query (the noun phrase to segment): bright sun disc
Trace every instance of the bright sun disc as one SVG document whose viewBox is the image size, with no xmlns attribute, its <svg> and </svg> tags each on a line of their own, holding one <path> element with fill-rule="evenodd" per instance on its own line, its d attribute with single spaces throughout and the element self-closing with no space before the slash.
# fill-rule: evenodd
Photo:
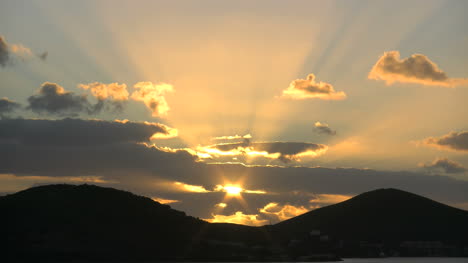
<svg viewBox="0 0 468 263">
<path fill-rule="evenodd" d="M 235 186 L 224 186 L 223 188 L 226 192 L 227 194 L 232 195 L 240 195 L 241 191 L 242 193 L 242 188 Z"/>
</svg>

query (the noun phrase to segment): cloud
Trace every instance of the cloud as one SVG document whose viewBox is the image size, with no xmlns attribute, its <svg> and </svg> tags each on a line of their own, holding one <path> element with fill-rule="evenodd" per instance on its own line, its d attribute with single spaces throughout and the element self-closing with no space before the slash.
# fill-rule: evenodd
<svg viewBox="0 0 468 263">
<path fill-rule="evenodd" d="M 4 115 L 8 114 L 16 110 L 17 109 L 21 108 L 21 105 L 18 103 L 8 99 L 9 98 L 3 97 L 5 98 L 0 98 L 0 118 Z"/>
<path fill-rule="evenodd" d="M 321 207 L 341 202 L 345 201 L 353 197 L 348 195 L 332 194 L 316 194 L 311 198 L 309 202 L 315 207 Z"/>
<path fill-rule="evenodd" d="M 12 63 L 12 58 L 17 58 L 21 60 L 21 61 L 25 61 L 35 57 L 35 56 L 31 49 L 21 44 L 9 44 L 6 40 L 4 36 L 0 35 L 0 67 L 4 67 Z M 46 60 L 48 52 L 45 52 L 37 55 L 41 60 Z"/>
<path fill-rule="evenodd" d="M 129 93 L 128 93 L 126 84 L 122 84 L 114 83 L 106 84 L 98 82 L 86 84 L 79 84 L 78 87 L 86 90 L 90 90 L 92 94 L 96 98 L 101 101 L 104 100 L 109 100 L 115 102 L 120 102 L 127 101 L 129 97 Z"/>
<path fill-rule="evenodd" d="M 137 90 L 132 93 L 131 98 L 136 101 L 142 101 L 151 111 L 153 117 L 166 116 L 170 108 L 169 107 L 164 96 L 166 93 L 174 91 L 172 85 L 163 83 L 159 84 L 154 84 L 151 82 L 138 82 L 132 87 Z"/>
<path fill-rule="evenodd" d="M 132 122 L 92 120 L 72 119 L 68 119 L 56 120 L 34 119 L 6 119 L 0 120 L 0 141 L 14 143 L 19 143 L 28 145 L 67 146 L 93 146 L 117 143 L 131 143 L 148 142 L 159 134 L 169 136 L 174 129 L 162 124 L 146 122 Z"/>
<path fill-rule="evenodd" d="M 180 200 L 164 199 L 165 198 L 153 197 L 151 199 L 156 202 L 158 202 L 162 204 L 170 204 L 180 202 Z"/>
<path fill-rule="evenodd" d="M 452 161 L 447 158 L 437 158 L 430 163 L 420 164 L 420 166 L 425 168 L 429 170 L 430 171 L 436 171 L 436 172 L 441 170 L 446 173 L 462 173 L 468 170 L 465 168 L 460 164 L 454 161 Z"/>
<path fill-rule="evenodd" d="M 247 134 L 243 136 L 237 135 L 238 134 L 231 136 L 222 136 L 211 138 L 211 140 L 227 140 L 244 139 L 250 139 L 252 138 L 251 134 Z"/>
<path fill-rule="evenodd" d="M 8 45 L 5 39 L 1 34 L 0 37 L 0 66 L 4 67 L 7 66 L 8 63 L 10 59 L 10 54 L 9 50 Z"/>
<path fill-rule="evenodd" d="M 186 184 L 181 182 L 176 182 L 173 184 L 177 187 L 176 188 L 182 191 L 197 193 L 206 193 L 211 192 L 203 187 L 204 186 Z"/>
<path fill-rule="evenodd" d="M 245 214 L 241 211 L 237 211 L 235 214 L 229 215 L 214 214 L 213 213 L 212 218 L 207 219 L 203 219 L 205 220 L 212 223 L 228 223 L 239 224 L 255 226 L 260 226 L 268 224 L 268 220 L 264 220 L 256 218 L 260 215 L 254 214 Z"/>
<path fill-rule="evenodd" d="M 91 105 L 85 95 L 76 95 L 72 92 L 69 92 L 59 85 L 55 83 L 48 82 L 44 82 L 41 86 L 36 95 L 30 96 L 28 99 L 29 104 L 28 108 L 39 114 L 44 113 L 63 116 L 64 115 L 75 116 L 81 113 L 93 114 L 101 108 L 96 105 Z"/>
<path fill-rule="evenodd" d="M 275 221 L 281 221 L 289 219 L 305 213 L 309 211 L 308 209 L 303 206 L 298 206 L 298 207 L 288 204 L 282 205 L 282 206 L 277 203 L 273 202 L 266 204 L 262 209 L 261 207 L 260 212 L 271 216 L 272 215 L 276 217 Z"/>
<path fill-rule="evenodd" d="M 346 98 L 346 94 L 341 91 L 339 92 L 335 91 L 332 85 L 328 83 L 324 82 L 315 82 L 315 74 L 309 74 L 306 79 L 299 79 L 292 81 L 287 89 L 283 90 L 282 97 L 286 98 L 299 99 L 314 99 L 314 98 L 326 100 L 342 100 Z"/>
<path fill-rule="evenodd" d="M 468 131 L 456 132 L 452 131 L 450 133 L 437 138 L 438 137 L 431 137 L 424 139 L 421 143 L 424 145 L 435 147 L 443 150 L 464 151 L 464 152 L 468 151 Z"/>
<path fill-rule="evenodd" d="M 328 124 L 324 123 L 316 122 L 314 125 L 316 129 L 317 132 L 323 134 L 332 135 L 336 135 L 336 131 L 332 130 L 329 126 Z"/>
<path fill-rule="evenodd" d="M 53 115 L 64 116 L 76 116 L 81 113 L 91 115 L 100 113 L 102 110 L 115 111 L 120 111 L 123 107 L 122 100 L 124 93 L 121 86 L 112 84 L 104 87 L 97 85 L 86 86 L 86 88 L 90 88 L 97 98 L 99 100 L 94 104 L 90 103 L 86 95 L 78 95 L 73 92 L 67 91 L 61 86 L 55 83 L 45 82 L 38 91 L 37 94 L 30 96 L 28 99 L 29 104 L 27 108 L 36 113 L 41 114 L 45 113 Z"/>
<path fill-rule="evenodd" d="M 241 155 L 249 157 L 261 157 L 279 160 L 286 163 L 292 161 L 300 161 L 300 158 L 305 157 L 315 157 L 324 153 L 328 149 L 327 145 L 301 142 L 252 142 L 248 139 L 244 139 L 244 142 L 229 143 L 217 144 L 203 147 L 201 146 L 196 149 L 197 151 L 208 154 L 212 156 L 239 156 Z"/>
<path fill-rule="evenodd" d="M 445 72 L 438 68 L 439 67 L 426 56 L 421 54 L 414 54 L 407 58 L 400 59 L 400 53 L 397 51 L 384 52 L 384 53 L 379 59 L 373 67 L 368 76 L 369 79 L 386 81 L 387 85 L 391 85 L 395 82 L 408 83 L 415 83 L 425 85 L 452 87 L 460 85 L 468 85 L 468 79 L 461 79 L 449 78 Z"/>
</svg>

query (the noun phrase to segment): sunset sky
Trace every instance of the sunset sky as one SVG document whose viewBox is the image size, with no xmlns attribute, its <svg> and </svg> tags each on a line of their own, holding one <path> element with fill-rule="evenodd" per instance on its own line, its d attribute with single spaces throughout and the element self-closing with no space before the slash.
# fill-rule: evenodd
<svg viewBox="0 0 468 263">
<path fill-rule="evenodd" d="M 423 195 L 453 206 L 468 209 L 468 18 L 468 1 L 216 1 L 20 1 L 0 2 L 0 194 L 8 194 L 36 185 L 56 183 L 89 183 L 122 189 L 146 196 L 194 216 L 213 222 L 229 222 L 256 225 L 275 223 L 322 206 L 339 202 L 366 191 L 392 187 Z"/>
</svg>

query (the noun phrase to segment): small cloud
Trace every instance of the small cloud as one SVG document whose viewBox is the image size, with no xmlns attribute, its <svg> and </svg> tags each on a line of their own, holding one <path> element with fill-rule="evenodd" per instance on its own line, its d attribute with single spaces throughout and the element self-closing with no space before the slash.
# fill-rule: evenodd
<svg viewBox="0 0 468 263">
<path fill-rule="evenodd" d="M 368 76 L 369 79 L 386 81 L 387 85 L 391 85 L 395 82 L 408 83 L 413 83 L 425 85 L 452 87 L 460 85 L 468 85 L 468 79 L 462 78 L 449 78 L 445 72 L 438 68 L 439 67 L 426 56 L 422 54 L 414 54 L 407 58 L 400 59 L 400 53 L 397 51 L 384 52 L 384 53 L 379 59 L 373 67 Z"/>
<path fill-rule="evenodd" d="M 317 132 L 323 134 L 332 135 L 336 135 L 336 131 L 332 130 L 329 126 L 328 124 L 324 123 L 316 122 L 314 125 L 316 129 Z"/>
<path fill-rule="evenodd" d="M 314 98 L 326 100 L 342 100 L 346 98 L 346 94 L 342 91 L 338 92 L 334 90 L 334 88 L 331 84 L 324 82 L 315 82 L 315 74 L 309 74 L 306 79 L 299 79 L 292 81 L 287 89 L 283 90 L 282 97 L 286 98 L 297 99 L 314 99 Z"/>
<path fill-rule="evenodd" d="M 141 101 L 145 104 L 147 108 L 151 110 L 153 117 L 166 116 L 170 108 L 169 107 L 164 96 L 166 93 L 174 91 L 172 85 L 163 83 L 159 84 L 154 84 L 151 82 L 138 82 L 132 87 L 137 90 L 132 93 L 131 98 L 136 101 Z"/>
<path fill-rule="evenodd" d="M 247 134 L 243 136 L 237 135 L 238 134 L 231 136 L 222 136 L 211 138 L 211 140 L 227 140 L 244 139 L 250 139 L 252 138 L 251 134 Z"/>
<path fill-rule="evenodd" d="M 9 98 L 3 97 L 5 98 L 0 98 L 0 118 L 3 116 L 13 112 L 14 111 L 22 107 L 21 106 L 19 103 L 18 103 L 8 99 Z"/>
<path fill-rule="evenodd" d="M 353 197 L 352 196 L 335 194 L 315 194 L 313 198 L 309 201 L 313 206 L 314 207 L 320 207 L 338 203 L 345 201 Z"/>
<path fill-rule="evenodd" d="M 219 203 L 215 205 L 215 207 L 222 208 L 226 208 L 227 206 L 227 204 L 225 203 Z"/>
<path fill-rule="evenodd" d="M 423 163 L 418 166 L 425 168 L 429 171 L 439 171 L 441 170 L 446 173 L 462 173 L 468 170 L 460 164 L 454 161 L 452 161 L 447 158 L 436 158 L 436 159 L 429 163 Z"/>
<path fill-rule="evenodd" d="M 438 148 L 443 150 L 464 151 L 468 151 L 468 131 L 456 132 L 452 131 L 450 133 L 437 138 L 438 137 L 429 137 L 420 142 L 425 145 Z"/>
<path fill-rule="evenodd" d="M 10 54 L 9 50 L 8 45 L 5 39 L 1 34 L 0 37 L 0 66 L 4 67 L 7 66 L 8 63 L 10 59 Z"/>
<path fill-rule="evenodd" d="M 284 205 L 279 205 L 278 203 L 272 202 L 266 205 L 262 208 L 260 210 L 261 213 L 267 214 L 271 216 L 272 215 L 276 217 L 276 221 L 283 221 L 297 216 L 305 213 L 309 211 L 308 209 L 303 206 L 296 206 L 288 204 Z"/>
<path fill-rule="evenodd" d="M 38 54 L 38 57 L 43 61 L 45 61 L 46 60 L 48 56 L 48 52 L 46 50 L 45 52 Z"/>
<path fill-rule="evenodd" d="M 174 182 L 176 189 L 185 192 L 204 193 L 206 193 L 211 192 L 203 187 L 204 186 L 186 184 L 181 182 Z"/>
<path fill-rule="evenodd" d="M 164 199 L 165 198 L 153 197 L 151 199 L 156 202 L 158 202 L 162 204 L 168 204 L 180 202 L 180 200 Z"/>
<path fill-rule="evenodd" d="M 255 214 L 245 214 L 240 211 L 238 211 L 234 213 L 236 214 L 229 215 L 213 214 L 211 219 L 203 219 L 205 220 L 212 223 L 229 223 L 246 225 L 255 226 L 260 226 L 264 225 L 268 223 L 268 220 L 257 219 L 259 215 Z"/>
<path fill-rule="evenodd" d="M 12 59 L 17 58 L 21 60 L 21 61 L 25 61 L 34 58 L 36 55 L 32 52 L 30 48 L 27 47 L 22 44 L 9 44 L 4 37 L 5 36 L 0 35 L 0 66 L 4 67 L 8 65 L 13 62 Z M 48 53 L 44 52 L 45 53 L 37 54 L 40 59 L 45 60 Z"/>
</svg>

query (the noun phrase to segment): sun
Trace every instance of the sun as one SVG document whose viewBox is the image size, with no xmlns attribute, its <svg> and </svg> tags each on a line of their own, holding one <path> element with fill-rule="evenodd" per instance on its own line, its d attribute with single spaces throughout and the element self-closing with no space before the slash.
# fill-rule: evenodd
<svg viewBox="0 0 468 263">
<path fill-rule="evenodd" d="M 232 185 L 225 185 L 227 186 L 223 186 L 223 188 L 228 195 L 239 196 L 240 194 L 243 190 L 241 187 Z"/>
</svg>

